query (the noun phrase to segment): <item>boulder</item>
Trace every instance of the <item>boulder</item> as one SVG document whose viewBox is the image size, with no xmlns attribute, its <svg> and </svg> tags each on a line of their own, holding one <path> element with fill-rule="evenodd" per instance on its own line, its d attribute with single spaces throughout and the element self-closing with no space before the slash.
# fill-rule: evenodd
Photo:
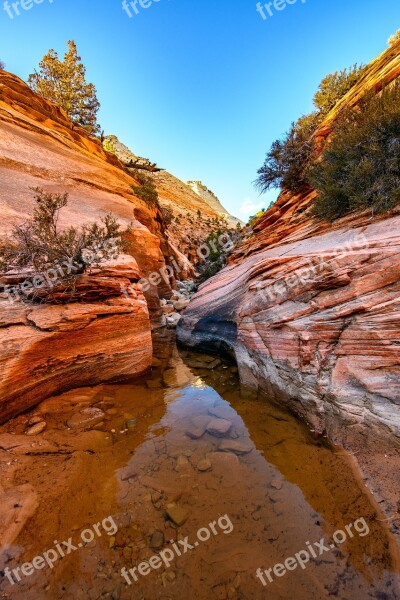
<svg viewBox="0 0 400 600">
<path fill-rule="evenodd" d="M 224 452 L 230 452 L 239 456 L 244 455 L 249 453 L 253 450 L 253 446 L 248 442 L 240 440 L 228 440 L 228 439 L 221 442 L 218 448 L 219 451 Z"/>
<path fill-rule="evenodd" d="M 217 437 L 224 437 L 228 433 L 232 426 L 232 422 L 225 419 L 219 418 L 212 418 L 208 424 L 206 430 L 210 434 Z"/>
<path fill-rule="evenodd" d="M 174 312 L 166 317 L 167 327 L 170 329 L 175 329 L 177 326 L 181 318 L 181 315 L 178 313 Z"/>
<path fill-rule="evenodd" d="M 32 407 L 47 398 L 72 388 L 93 385 L 117 378 L 129 377 L 143 373 L 150 367 L 152 360 L 152 345 L 149 313 L 142 293 L 138 292 L 138 299 L 127 302 L 124 298 L 115 299 L 114 303 L 100 302 L 60 305 L 25 305 L 26 324 L 16 324 L 0 328 L 0 344 L 3 350 L 0 354 L 0 423 Z M 0 312 L 7 309 L 4 305 L 0 305 Z"/>
</svg>

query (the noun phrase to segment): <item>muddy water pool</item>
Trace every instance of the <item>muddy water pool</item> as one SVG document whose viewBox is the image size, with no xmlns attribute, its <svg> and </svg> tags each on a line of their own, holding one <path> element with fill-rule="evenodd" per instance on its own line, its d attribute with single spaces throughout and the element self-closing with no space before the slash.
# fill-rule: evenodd
<svg viewBox="0 0 400 600">
<path fill-rule="evenodd" d="M 75 390 L 48 400 L 28 414 L 22 415 L 1 428 L 0 439 L 17 441 L 0 444 L 0 479 L 4 507 L 2 527 L 12 541 L 2 554 L 0 597 L 20 600 L 125 599 L 291 599 L 394 600 L 400 598 L 396 549 L 385 521 L 346 454 L 332 448 L 285 410 L 241 387 L 235 366 L 218 358 L 178 350 L 171 339 L 161 337 L 157 340 L 153 371 L 138 380 Z M 44 420 L 47 428 L 36 436 L 25 436 L 28 423 Z"/>
</svg>

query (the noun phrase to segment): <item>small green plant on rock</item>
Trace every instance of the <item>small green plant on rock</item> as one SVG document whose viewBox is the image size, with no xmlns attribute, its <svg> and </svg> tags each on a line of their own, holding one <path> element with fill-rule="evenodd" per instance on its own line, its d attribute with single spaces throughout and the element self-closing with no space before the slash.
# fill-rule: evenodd
<svg viewBox="0 0 400 600">
<path fill-rule="evenodd" d="M 138 181 L 140 185 L 131 185 L 132 190 L 134 191 L 135 195 L 144 201 L 148 206 L 153 208 L 159 206 L 159 202 L 158 193 L 155 185 L 152 179 L 147 175 L 139 170 L 136 169 L 133 173 L 134 178 Z"/>
<path fill-rule="evenodd" d="M 68 193 L 48 193 L 39 188 L 34 188 L 35 206 L 32 219 L 15 227 L 8 238 L 0 240 L 0 272 L 5 273 L 23 268 L 27 268 L 35 273 L 43 273 L 46 269 L 53 268 L 57 265 L 68 264 L 73 266 L 72 272 L 76 275 L 84 271 L 88 252 L 93 258 L 92 264 L 98 265 L 103 261 L 116 256 L 124 247 L 123 236 L 128 230 L 122 231 L 119 224 L 111 213 L 107 214 L 97 223 L 82 226 L 81 228 L 71 227 L 61 230 L 58 225 L 60 212 L 68 204 Z"/>
<path fill-rule="evenodd" d="M 343 114 L 340 121 L 335 128 L 331 142 L 325 145 L 321 161 L 310 170 L 310 182 L 320 193 L 314 207 L 314 215 L 333 221 L 351 211 L 369 208 L 374 213 L 386 211 L 400 203 L 400 83 L 395 83 L 378 95 L 373 94 L 365 97 L 358 107 Z"/>
</svg>

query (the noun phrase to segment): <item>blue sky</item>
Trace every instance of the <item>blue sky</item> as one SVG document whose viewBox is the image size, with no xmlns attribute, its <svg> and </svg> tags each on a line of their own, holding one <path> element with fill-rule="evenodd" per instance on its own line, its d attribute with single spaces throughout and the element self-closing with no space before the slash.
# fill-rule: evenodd
<svg viewBox="0 0 400 600">
<path fill-rule="evenodd" d="M 30 9 L 19 8 L 20 14 L 9 17 L 0 0 L 0 57 L 6 64 L 7 69 L 25 79 L 50 47 L 64 55 L 67 39 L 74 39 L 87 70 L 87 78 L 96 85 L 101 106 L 99 120 L 106 133 L 114 133 L 136 153 L 151 159 L 185 181 L 191 179 L 201 180 L 216 193 L 231 212 L 244 218 L 262 206 L 266 206 L 277 195 L 272 192 L 260 198 L 252 185 L 266 152 L 275 138 L 281 136 L 298 116 L 311 110 L 313 94 L 323 76 L 328 73 L 355 63 L 368 62 L 386 48 L 386 39 L 400 27 L 400 1 L 395 0 L 300 0 L 285 7 L 284 0 L 274 0 L 283 8 L 279 11 L 271 5 L 272 17 L 264 9 L 265 21 L 256 10 L 255 0 L 141 0 L 149 8 L 138 7 L 138 15 L 130 8 L 131 18 L 122 8 L 122 0 L 42 0 L 42 4 L 33 4 L 33 0 L 22 0 Z"/>
</svg>

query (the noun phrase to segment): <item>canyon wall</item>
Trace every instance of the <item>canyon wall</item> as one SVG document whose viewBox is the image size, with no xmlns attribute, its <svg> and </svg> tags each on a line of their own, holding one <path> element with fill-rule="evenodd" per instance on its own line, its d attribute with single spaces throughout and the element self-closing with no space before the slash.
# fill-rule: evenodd
<svg viewBox="0 0 400 600">
<path fill-rule="evenodd" d="M 349 215 L 332 224 L 314 219 L 309 212 L 317 193 L 307 190 L 296 196 L 284 190 L 278 200 L 256 223 L 253 230 L 233 254 L 227 267 L 200 287 L 178 327 L 178 338 L 184 345 L 203 350 L 227 351 L 237 359 L 243 382 L 254 388 L 260 388 L 277 400 L 282 401 L 311 423 L 314 429 L 343 445 L 355 436 L 390 439 L 392 444 L 400 443 L 400 231 L 400 210 L 372 218 L 370 211 Z M 328 116 L 317 132 L 317 139 L 321 144 L 329 135 L 341 110 L 350 105 L 354 106 L 367 90 L 377 92 L 400 75 L 400 41 L 370 64 L 362 79 Z"/>
<path fill-rule="evenodd" d="M 163 268 L 173 260 L 182 265 L 186 260 L 181 251 L 180 230 L 170 235 L 158 207 L 149 206 L 134 194 L 131 185 L 138 183 L 116 156 L 104 150 L 100 140 L 87 135 L 83 129 L 69 120 L 62 109 L 36 94 L 19 78 L 0 69 L 0 236 L 6 236 L 14 226 L 31 217 L 34 205 L 32 188 L 40 187 L 49 193 L 69 193 L 69 204 L 60 213 L 60 228 L 91 224 L 111 212 L 123 226 L 133 226 L 129 235 L 129 257 L 121 257 L 121 263 L 93 276 L 82 275 L 76 284 L 83 290 L 79 301 L 63 297 L 56 303 L 48 305 L 31 305 L 12 299 L 4 290 L 0 295 L 0 423 L 49 396 L 72 388 L 141 373 L 150 367 L 152 359 L 151 329 L 166 324 L 160 305 L 160 296 L 170 297 L 174 281 L 163 283 L 142 292 L 137 281 Z M 217 214 L 181 182 L 169 174 L 168 199 L 178 213 L 191 203 L 184 195 L 196 197 L 196 207 L 213 219 Z M 4 287 L 13 283 L 13 276 L 0 278 Z M 191 236 L 191 224 L 186 223 L 184 235 Z M 123 292 L 129 285 L 133 291 L 127 297 Z M 190 275 L 193 271 L 189 264 L 183 274 Z"/>
</svg>

